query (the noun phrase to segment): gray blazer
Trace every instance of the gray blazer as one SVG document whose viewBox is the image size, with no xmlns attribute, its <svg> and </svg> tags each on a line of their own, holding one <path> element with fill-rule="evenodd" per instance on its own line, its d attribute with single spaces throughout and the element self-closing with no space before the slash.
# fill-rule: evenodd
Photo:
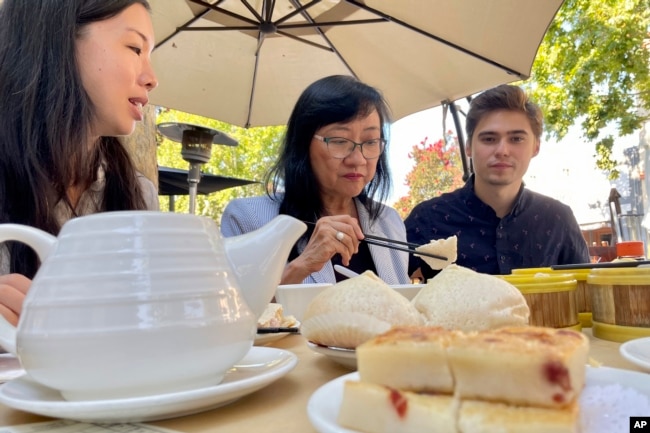
<svg viewBox="0 0 650 433">
<path fill-rule="evenodd" d="M 223 236 L 227 237 L 243 234 L 258 229 L 274 218 L 279 213 L 280 199 L 274 200 L 267 196 L 234 199 L 225 208 L 221 221 L 221 231 Z M 408 274 L 408 253 L 369 244 L 369 249 L 379 277 L 389 284 L 406 284 L 410 282 Z M 393 208 L 383 205 L 381 216 L 378 220 L 371 222 L 367 210 L 359 201 L 355 200 L 361 228 L 364 233 L 402 241 L 406 240 L 405 226 L 400 216 Z M 320 271 L 313 273 L 302 282 L 304 283 L 336 283 L 333 266 L 330 260 Z M 306 245 L 299 245 L 298 250 L 302 251 Z"/>
</svg>

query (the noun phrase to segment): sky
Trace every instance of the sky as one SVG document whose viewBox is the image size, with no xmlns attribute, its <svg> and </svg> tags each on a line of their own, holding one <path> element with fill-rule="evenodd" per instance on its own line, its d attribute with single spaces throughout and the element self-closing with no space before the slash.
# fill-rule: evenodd
<svg viewBox="0 0 650 433">
<path fill-rule="evenodd" d="M 393 176 L 393 193 L 388 202 L 393 203 L 403 196 L 408 195 L 408 188 L 405 184 L 405 179 L 413 165 L 413 160 L 408 158 L 408 154 L 412 148 L 427 136 L 432 143 L 443 136 L 443 112 L 441 107 L 436 107 L 407 116 L 393 123 L 390 130 L 389 158 L 390 166 Z M 455 129 L 450 113 L 447 120 L 447 128 Z"/>
<path fill-rule="evenodd" d="M 543 136 L 539 155 L 532 160 L 524 180 L 527 186 L 531 189 L 559 200 L 571 207 L 579 223 L 583 224 L 600 221 L 599 213 L 589 209 L 589 203 L 594 203 L 599 200 L 606 203 L 609 196 L 610 187 L 609 180 L 595 167 L 595 145 L 582 139 L 579 128 L 574 127 L 561 142 L 546 140 Z M 408 193 L 408 187 L 404 185 L 404 179 L 412 167 L 413 162 L 407 155 L 413 146 L 428 136 L 430 142 L 442 138 L 443 124 L 442 126 L 443 112 L 440 106 L 407 116 L 393 123 L 390 131 L 389 160 L 393 177 L 393 193 L 388 203 L 393 203 Z M 613 157 L 621 161 L 623 149 L 638 145 L 638 135 L 634 134 L 616 140 Z M 446 129 L 455 131 L 452 115 L 448 113 Z"/>
</svg>

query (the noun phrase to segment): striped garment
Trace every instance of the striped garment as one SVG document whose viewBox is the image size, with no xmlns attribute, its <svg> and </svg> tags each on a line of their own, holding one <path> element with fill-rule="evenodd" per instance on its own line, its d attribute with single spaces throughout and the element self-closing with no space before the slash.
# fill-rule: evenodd
<svg viewBox="0 0 650 433">
<path fill-rule="evenodd" d="M 226 237 L 244 234 L 260 228 L 278 215 L 281 198 L 274 200 L 267 196 L 234 199 L 227 206 L 222 216 L 221 223 L 221 233 Z M 388 284 L 406 284 L 410 282 L 407 272 L 408 260 L 408 253 L 373 245 L 369 245 L 370 252 L 376 268 L 378 276 Z M 405 227 L 400 216 L 393 208 L 383 205 L 379 219 L 371 222 L 367 210 L 359 201 L 355 199 L 360 224 L 364 233 L 398 240 L 405 241 L 406 237 Z M 333 266 L 330 260 L 320 271 L 311 274 L 303 283 L 336 283 Z M 298 250 L 302 251 L 305 245 L 299 245 Z"/>
</svg>

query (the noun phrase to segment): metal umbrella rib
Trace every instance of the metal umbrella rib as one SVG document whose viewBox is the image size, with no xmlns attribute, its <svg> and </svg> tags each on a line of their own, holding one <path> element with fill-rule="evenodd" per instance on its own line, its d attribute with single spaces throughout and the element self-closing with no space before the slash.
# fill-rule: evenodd
<svg viewBox="0 0 650 433">
<path fill-rule="evenodd" d="M 346 2 L 374 14 L 379 17 L 378 19 L 317 22 L 305 11 L 312 5 L 320 3 L 320 0 L 315 0 L 306 5 L 298 6 L 295 11 L 273 22 L 269 21 L 272 16 L 275 1 L 265 1 L 265 19 L 258 14 L 248 1 L 242 1 L 249 11 L 258 18 L 258 22 L 246 18 L 201 0 L 188 0 L 194 3 L 206 7 L 206 11 L 211 10 L 222 13 L 249 23 L 252 26 L 210 27 L 190 27 L 194 20 L 180 27 L 178 31 L 232 31 L 257 30 L 264 35 L 263 25 L 270 25 L 277 33 L 320 48 L 327 48 L 296 37 L 290 34 L 281 31 L 282 29 L 309 28 L 317 28 L 322 35 L 319 28 L 324 27 L 392 22 L 444 44 L 475 58 L 499 68 L 521 79 L 528 79 L 528 74 L 517 71 L 483 56 L 471 50 L 418 28 L 393 17 L 387 15 L 356 0 L 346 0 Z M 293 24 L 281 25 L 284 21 L 299 13 L 304 15 L 311 24 Z M 339 53 L 330 43 L 328 48 Z"/>
<path fill-rule="evenodd" d="M 463 98 L 495 85 L 527 78 L 538 47 L 562 0 L 305 0 L 150 0 L 157 42 L 152 57 L 160 84 L 150 95 L 151 103 L 247 127 L 285 124 L 298 96 L 309 84 L 327 75 L 340 74 L 351 75 L 381 90 L 391 107 L 396 121 L 409 114 Z"/>
<path fill-rule="evenodd" d="M 472 51 L 461 46 L 439 37 L 423 30 L 410 25 L 409 24 L 389 16 L 375 9 L 369 7 L 355 0 L 345 0 L 348 2 L 360 8 L 375 14 L 387 20 L 400 25 L 411 30 L 421 34 L 429 38 L 437 41 L 468 55 L 502 69 L 510 74 L 517 76 L 521 79 L 526 79 L 529 75 L 520 73 Z"/>
</svg>

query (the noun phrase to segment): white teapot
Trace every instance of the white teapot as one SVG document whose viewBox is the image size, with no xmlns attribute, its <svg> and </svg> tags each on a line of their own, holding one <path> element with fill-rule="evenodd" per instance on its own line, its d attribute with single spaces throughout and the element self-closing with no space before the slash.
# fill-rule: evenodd
<svg viewBox="0 0 650 433">
<path fill-rule="evenodd" d="M 26 296 L 18 326 L 14 328 L 0 316 L 0 345 L 18 356 L 23 367 L 33 380 L 59 391 L 67 400 L 82 400 L 124 398 L 180 391 L 218 384 L 228 370 L 250 350 L 256 331 L 257 319 L 273 296 L 292 246 L 306 230 L 305 223 L 282 214 L 257 231 L 231 238 L 222 238 L 213 219 L 186 214 L 139 211 L 101 213 L 69 220 L 62 228 L 58 238 L 32 227 L 13 224 L 0 224 L 0 241 L 15 240 L 30 245 L 37 253 L 42 263 Z"/>
</svg>

